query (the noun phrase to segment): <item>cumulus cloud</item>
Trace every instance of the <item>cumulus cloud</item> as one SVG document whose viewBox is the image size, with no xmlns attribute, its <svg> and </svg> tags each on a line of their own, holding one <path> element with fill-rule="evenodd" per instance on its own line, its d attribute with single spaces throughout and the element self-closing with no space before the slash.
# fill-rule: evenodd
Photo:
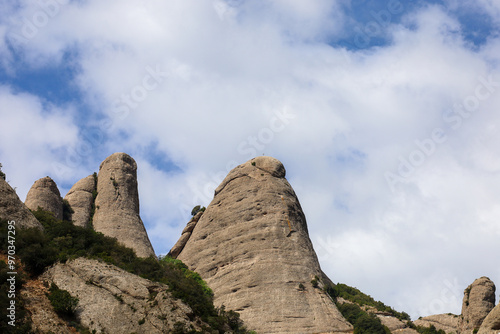
<svg viewBox="0 0 500 334">
<path fill-rule="evenodd" d="M 78 138 L 78 129 L 74 123 L 71 116 L 74 111 L 70 109 L 62 109 L 38 98 L 30 94 L 15 92 L 10 87 L 2 85 L 0 89 L 0 116 L 1 120 L 0 125 L 0 154 L 5 172 L 8 176 L 7 180 L 12 180 L 11 185 L 19 189 L 18 194 L 20 198 L 24 198 L 29 188 L 35 180 L 47 175 L 53 175 L 54 168 L 61 158 L 61 153 L 67 146 L 74 145 Z M 59 181 L 69 181 L 62 179 Z"/>
<path fill-rule="evenodd" d="M 219 182 L 233 166 L 260 154 L 273 155 L 285 164 L 290 182 L 296 190 L 308 220 L 310 233 L 323 268 L 334 281 L 350 284 L 415 317 L 437 311 L 459 313 L 461 292 L 473 279 L 485 275 L 500 282 L 500 272 L 493 270 L 484 253 L 498 253 L 498 214 L 500 156 L 496 147 L 499 123 L 495 112 L 500 98 L 500 76 L 498 72 L 499 40 L 493 35 L 479 48 L 472 48 L 464 38 L 462 22 L 443 6 L 430 5 L 405 13 L 403 18 L 384 27 L 388 44 L 363 50 L 347 49 L 327 42 L 344 35 L 349 18 L 344 16 L 338 2 L 321 1 L 222 2 L 162 1 L 109 3 L 97 1 L 61 3 L 58 11 L 24 43 L 12 33 L 22 33 L 23 27 L 2 20 L 7 43 L 31 66 L 43 66 L 43 62 L 63 62 L 68 51 L 74 55 L 74 81 L 83 97 L 86 115 L 99 131 L 92 137 L 87 123 L 78 122 L 80 136 L 71 115 L 76 112 L 82 120 L 82 112 L 44 104 L 39 98 L 2 89 L 0 96 L 22 114 L 5 113 L 4 137 L 13 131 L 11 125 L 16 123 L 28 133 L 17 145 L 2 145 L 2 159 L 11 163 L 23 162 L 14 179 L 35 181 L 34 172 L 48 169 L 54 159 L 70 170 L 62 179 L 75 181 L 93 171 L 82 171 L 99 160 L 80 153 L 80 160 L 92 159 L 72 165 L 67 161 L 71 147 L 81 148 L 86 139 L 100 158 L 119 150 L 131 154 L 138 161 L 141 213 L 157 253 L 165 254 L 177 239 L 194 205 L 208 205 Z M 44 8 L 27 2 L 16 12 L 17 22 L 26 22 Z M 486 10 L 495 18 L 494 3 L 483 1 Z M 24 166 L 33 154 L 39 163 Z"/>
</svg>

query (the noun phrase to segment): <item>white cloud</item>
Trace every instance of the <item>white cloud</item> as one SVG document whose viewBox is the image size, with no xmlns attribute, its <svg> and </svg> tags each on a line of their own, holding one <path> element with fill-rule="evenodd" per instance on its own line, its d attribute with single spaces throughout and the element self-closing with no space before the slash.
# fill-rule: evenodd
<svg viewBox="0 0 500 334">
<path fill-rule="evenodd" d="M 0 154 L 5 172 L 13 187 L 17 187 L 20 198 L 24 199 L 27 192 L 36 179 L 49 175 L 59 181 L 68 181 L 68 179 L 57 178 L 53 173 L 53 164 L 58 162 L 61 157 L 60 153 L 65 147 L 73 145 L 77 142 L 78 130 L 72 119 L 73 109 L 62 109 L 49 104 L 30 94 L 13 92 L 8 86 L 0 86 L 0 144 Z"/>
<path fill-rule="evenodd" d="M 131 1 L 116 3 L 93 1 L 65 5 L 27 44 L 15 44 L 29 62 L 60 61 L 66 49 L 77 50 L 78 84 L 95 114 L 104 113 L 111 124 L 98 148 L 101 155 L 124 150 L 138 160 L 141 203 L 141 213 L 157 252 L 166 253 L 176 240 L 189 217 L 188 212 L 196 204 L 208 205 L 215 187 L 235 163 L 242 163 L 253 155 L 272 155 L 283 161 L 306 214 L 311 235 L 323 267 L 333 280 L 353 285 L 381 300 L 415 316 L 440 308 L 445 312 L 459 312 L 456 292 L 480 276 L 489 275 L 500 283 L 500 272 L 494 271 L 484 253 L 498 253 L 499 183 L 500 154 L 496 146 L 499 121 L 496 111 L 500 98 L 498 63 L 499 40 L 493 38 L 475 52 L 463 41 L 459 22 L 439 6 L 430 6 L 408 14 L 401 24 L 389 26 L 392 44 L 368 50 L 352 51 L 324 44 L 325 35 L 341 34 L 340 28 L 347 19 L 329 1 L 276 1 L 267 4 L 182 1 L 151 1 L 140 5 Z M 9 119 L 0 126 L 19 124 L 28 133 L 17 145 L 6 145 L 1 152 L 11 164 L 22 162 L 15 178 L 35 180 L 34 171 L 48 170 L 56 148 L 79 144 L 71 119 L 51 107 L 49 111 L 35 97 L 4 91 L 7 101 L 15 101 L 25 116 L 4 112 Z M 169 166 L 158 167 L 145 148 L 151 144 L 180 169 L 173 172 Z M 93 171 L 81 172 L 88 164 L 77 164 L 72 173 L 75 181 Z M 401 177 L 392 190 L 385 176 L 388 171 Z M 32 17 L 39 8 L 27 6 L 17 17 Z M 451 114 L 460 103 L 472 110 Z M 403 177 L 398 173 L 410 164 L 411 170 Z M 436 142 L 433 132 L 440 128 L 442 135 Z M 33 154 L 37 164 L 26 163 Z M 28 125 L 19 122 L 32 119 Z"/>
</svg>

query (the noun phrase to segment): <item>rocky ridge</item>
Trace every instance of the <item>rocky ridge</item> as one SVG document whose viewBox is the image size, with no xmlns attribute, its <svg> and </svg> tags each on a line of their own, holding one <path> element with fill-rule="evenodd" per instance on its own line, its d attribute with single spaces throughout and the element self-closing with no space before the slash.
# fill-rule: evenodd
<svg viewBox="0 0 500 334">
<path fill-rule="evenodd" d="M 331 299 L 320 287 L 314 287 L 310 282 L 317 277 L 321 283 L 323 275 L 309 237 L 305 217 L 295 193 L 285 177 L 285 167 L 277 160 L 270 157 L 257 157 L 233 169 L 216 189 L 214 198 L 195 226 L 178 257 L 205 280 L 215 293 L 215 303 L 238 311 L 248 327 L 254 329 L 259 333 L 336 333 L 352 331 L 352 326 L 342 316 Z"/>
<path fill-rule="evenodd" d="M 29 209 L 33 210 L 37 210 L 38 207 L 40 207 L 44 210 L 52 212 L 57 219 L 62 220 L 63 218 L 63 199 L 62 199 L 58 188 L 55 182 L 51 178 L 47 176 L 36 181 L 35 182 L 28 192 L 25 202 L 25 204 Z"/>
<path fill-rule="evenodd" d="M 197 330 L 201 330 L 202 320 L 194 317 L 191 308 L 177 299 L 173 298 L 166 285 L 145 279 L 109 264 L 89 259 L 79 258 L 63 264 L 59 263 L 51 267 L 39 278 L 47 287 L 53 282 L 60 288 L 67 291 L 79 300 L 76 310 L 76 315 L 82 325 L 97 333 L 166 333 L 173 332 L 175 324 L 179 323 Z M 35 315 L 46 311 L 38 309 L 34 311 Z M 43 328 L 43 319 L 40 325 L 36 324 L 38 328 Z"/>
<path fill-rule="evenodd" d="M 19 198 L 14 190 L 4 179 L 0 177 L 0 218 L 10 221 L 15 221 L 17 227 L 24 228 L 36 228 L 43 229 L 42 225 L 38 221 L 26 206 Z"/>
</svg>

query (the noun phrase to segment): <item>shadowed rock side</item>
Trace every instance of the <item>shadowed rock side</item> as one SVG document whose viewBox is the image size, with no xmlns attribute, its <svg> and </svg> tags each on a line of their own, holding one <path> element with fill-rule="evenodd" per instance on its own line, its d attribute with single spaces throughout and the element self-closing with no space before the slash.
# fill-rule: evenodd
<svg viewBox="0 0 500 334">
<path fill-rule="evenodd" d="M 229 309 L 239 311 L 248 328 L 261 333 L 334 333 L 352 330 L 352 326 L 344 319 L 330 298 L 320 289 L 313 287 L 311 283 L 315 276 L 323 277 L 317 258 L 308 235 L 306 221 L 297 197 L 285 177 L 285 169 L 279 160 L 269 157 L 257 157 L 233 169 L 216 190 L 214 199 L 200 218 L 178 258 L 202 276 L 215 293 L 215 303 L 218 307 L 223 304 Z M 299 284 L 303 285 L 305 289 L 299 289 Z"/>
<path fill-rule="evenodd" d="M 93 193 L 96 189 L 95 179 L 93 175 L 87 177 L 80 180 L 76 183 L 72 187 L 64 198 L 66 200 L 67 200 L 74 212 L 71 215 L 71 219 L 76 226 L 87 227 L 90 219 L 93 199 Z"/>
<path fill-rule="evenodd" d="M 0 219 L 3 219 L 16 222 L 16 226 L 22 228 L 30 228 L 34 227 L 42 229 L 42 226 L 22 201 L 19 198 L 14 190 L 4 179 L 0 177 Z"/>
<path fill-rule="evenodd" d="M 97 188 L 98 194 L 95 201 L 96 210 L 93 219 L 93 225 L 95 230 L 108 236 L 113 237 L 126 246 L 135 250 L 137 256 L 142 257 L 155 256 L 155 254 L 142 221 L 139 215 L 139 202 L 137 182 L 137 166 L 135 161 L 128 155 L 124 153 L 115 153 L 107 158 L 101 163 L 98 178 Z"/>
<path fill-rule="evenodd" d="M 63 218 L 63 202 L 60 193 L 56 184 L 51 178 L 47 176 L 36 181 L 29 191 L 27 195 L 25 203 L 28 208 L 32 210 L 37 210 L 38 207 L 40 207 L 44 210 L 52 212 L 57 219 L 62 220 Z"/>
<path fill-rule="evenodd" d="M 459 322 L 459 334 L 470 334 L 479 329 L 483 321 L 495 306 L 495 291 L 496 289 L 494 284 L 488 277 L 482 277 L 477 279 L 465 289 L 463 302 L 461 319 Z"/>
<path fill-rule="evenodd" d="M 500 304 L 498 304 L 488 315 L 483 321 L 481 326 L 478 332 L 478 334 L 496 334 L 500 333 Z"/>
</svg>

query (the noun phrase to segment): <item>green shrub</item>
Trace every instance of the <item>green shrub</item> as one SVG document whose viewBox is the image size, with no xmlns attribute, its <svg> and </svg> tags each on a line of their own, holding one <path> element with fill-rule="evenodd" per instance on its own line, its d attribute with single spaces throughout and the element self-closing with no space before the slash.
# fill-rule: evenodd
<svg viewBox="0 0 500 334">
<path fill-rule="evenodd" d="M 326 285 L 324 289 L 335 301 L 339 297 L 350 301 L 362 306 L 366 305 L 369 306 L 375 307 L 378 311 L 390 313 L 391 314 L 400 320 L 406 320 L 408 321 L 412 319 L 408 314 L 404 312 L 400 312 L 396 311 L 390 307 L 379 301 L 375 301 L 371 296 L 365 294 L 356 288 L 343 284 L 339 283 L 334 286 L 330 285 Z"/>
<path fill-rule="evenodd" d="M 2 169 L 2 165 L 0 162 L 0 177 L 5 180 L 6 180 L 6 176 L 1 169 Z"/>
<path fill-rule="evenodd" d="M 342 314 L 346 320 L 352 324 L 354 328 L 354 334 L 362 334 L 366 333 L 375 334 L 391 334 L 387 327 L 383 326 L 379 318 L 362 310 L 357 304 L 346 303 L 342 304 L 337 303 L 337 307 Z"/>
<path fill-rule="evenodd" d="M 48 297 L 53 307 L 55 312 L 61 315 L 66 316 L 73 316 L 75 312 L 78 302 L 78 298 L 72 297 L 68 291 L 57 288 L 59 287 L 54 283 L 52 283 L 49 292 L 50 292 Z"/>
<path fill-rule="evenodd" d="M 435 326 L 433 325 L 432 325 L 429 327 L 417 326 L 416 329 L 420 334 L 446 334 L 444 330 L 437 330 Z"/>
</svg>

